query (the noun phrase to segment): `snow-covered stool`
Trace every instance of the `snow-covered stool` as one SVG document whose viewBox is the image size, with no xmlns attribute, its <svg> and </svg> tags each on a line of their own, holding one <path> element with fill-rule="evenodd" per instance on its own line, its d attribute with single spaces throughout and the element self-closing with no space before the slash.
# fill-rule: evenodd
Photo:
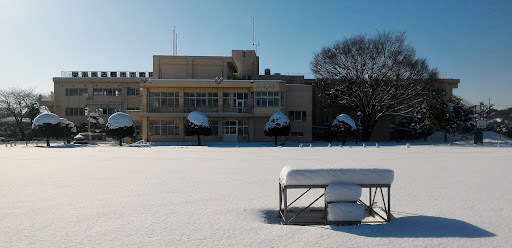
<svg viewBox="0 0 512 248">
<path fill-rule="evenodd" d="M 316 202 L 326 195 L 327 187 L 332 184 L 355 184 L 362 188 L 367 188 L 369 193 L 369 199 L 367 203 L 361 199 L 355 199 L 369 214 L 379 219 L 373 220 L 373 222 L 380 220 L 384 222 L 391 222 L 390 197 L 390 191 L 391 185 L 394 179 L 394 174 L 393 170 L 385 169 L 367 169 L 345 168 L 323 168 L 319 169 L 307 168 L 293 168 L 286 166 L 281 170 L 279 181 L 279 210 L 283 220 L 283 224 L 297 224 L 301 225 L 314 224 L 328 224 L 327 210 L 328 200 L 334 199 L 326 199 L 323 209 L 323 216 L 312 220 L 304 216 L 307 210 Z M 324 189 L 324 193 L 317 197 L 306 207 L 299 206 L 297 211 L 290 207 L 312 189 Z M 301 189 L 306 191 L 288 204 L 288 190 L 293 190 L 296 189 Z M 376 198 L 379 189 L 384 209 L 374 207 L 379 198 Z M 338 185 L 328 191 L 336 191 L 343 190 L 346 192 L 350 191 L 349 188 L 340 189 Z M 345 200 L 342 196 L 335 194 L 331 197 L 342 197 L 335 200 Z M 384 192 L 388 194 L 385 200 Z M 352 194 L 352 200 L 356 198 Z M 354 187 L 352 190 L 357 191 Z M 347 196 L 352 193 L 347 193 Z"/>
<path fill-rule="evenodd" d="M 365 212 L 365 207 L 362 205 L 355 202 L 335 202 L 327 204 L 327 220 L 329 224 L 334 225 L 346 225 L 359 224 L 366 217 Z"/>
</svg>

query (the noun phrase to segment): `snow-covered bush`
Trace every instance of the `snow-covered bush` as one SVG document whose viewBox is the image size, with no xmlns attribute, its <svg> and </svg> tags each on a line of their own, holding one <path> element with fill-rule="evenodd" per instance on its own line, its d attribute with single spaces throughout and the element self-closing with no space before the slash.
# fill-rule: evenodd
<svg viewBox="0 0 512 248">
<path fill-rule="evenodd" d="M 353 119 L 349 116 L 345 114 L 340 114 L 342 115 L 337 116 L 335 120 L 333 122 L 330 128 L 330 132 L 331 139 L 336 139 L 341 138 L 342 140 L 343 145 L 345 145 L 346 139 L 351 136 L 355 135 L 357 127 Z"/>
<path fill-rule="evenodd" d="M 117 112 L 110 116 L 107 123 L 106 128 L 106 136 L 112 137 L 116 137 L 119 141 L 120 147 L 122 144 L 122 139 L 125 137 L 130 137 L 134 135 L 135 131 L 133 124 L 132 118 L 127 113 Z"/>
<path fill-rule="evenodd" d="M 202 113 L 198 111 L 194 111 L 190 113 L 189 114 L 185 122 L 185 126 L 184 127 L 186 136 L 193 136 L 197 135 L 198 139 L 198 144 L 200 147 L 201 143 L 200 137 L 201 135 L 208 136 L 212 134 L 212 130 L 209 122 L 207 117 Z"/>
<path fill-rule="evenodd" d="M 78 133 L 77 128 L 74 123 L 64 118 L 60 118 L 61 131 L 60 132 L 60 137 L 62 137 L 65 142 L 70 143 L 70 139 L 74 137 Z"/>
<path fill-rule="evenodd" d="M 266 136 L 274 136 L 275 145 L 277 145 L 277 137 L 280 136 L 288 136 L 290 132 L 290 121 L 288 117 L 284 114 L 281 112 L 276 112 L 271 116 L 269 120 L 266 124 L 265 126 L 264 133 Z"/>
<path fill-rule="evenodd" d="M 94 112 L 91 112 L 87 120 L 88 120 L 90 127 L 90 131 L 93 132 L 99 133 L 103 132 L 103 131 L 105 127 L 105 123 L 104 119 L 101 118 L 98 113 Z"/>
<path fill-rule="evenodd" d="M 32 126 L 32 132 L 35 137 L 42 137 L 46 138 L 46 142 L 47 146 L 50 146 L 49 138 L 55 138 L 62 137 L 62 132 L 61 119 L 56 115 L 52 113 L 44 113 L 37 116 L 34 120 Z"/>
</svg>

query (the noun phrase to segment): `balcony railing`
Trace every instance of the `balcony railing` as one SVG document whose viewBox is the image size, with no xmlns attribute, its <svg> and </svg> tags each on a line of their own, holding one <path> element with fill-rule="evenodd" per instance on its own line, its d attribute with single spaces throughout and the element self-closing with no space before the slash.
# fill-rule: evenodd
<svg viewBox="0 0 512 248">
<path fill-rule="evenodd" d="M 95 78 L 101 77 L 104 78 L 144 78 L 148 77 L 152 78 L 153 76 L 153 72 L 144 72 L 124 71 L 61 71 L 61 77 L 73 77 L 90 78 L 88 77 Z"/>
</svg>

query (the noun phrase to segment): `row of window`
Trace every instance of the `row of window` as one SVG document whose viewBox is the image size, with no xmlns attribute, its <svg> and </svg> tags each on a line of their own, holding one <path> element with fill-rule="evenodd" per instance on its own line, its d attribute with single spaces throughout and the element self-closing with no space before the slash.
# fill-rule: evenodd
<svg viewBox="0 0 512 248">
<path fill-rule="evenodd" d="M 307 120 L 306 119 L 306 111 L 289 111 L 289 115 L 288 116 L 290 120 L 301 121 Z"/>
<path fill-rule="evenodd" d="M 175 120 L 149 120 L 149 136 L 173 136 L 180 135 L 179 130 L 179 121 Z M 248 122 L 241 120 L 232 120 L 230 121 L 223 121 L 223 134 L 234 134 L 238 136 L 249 136 L 249 127 Z M 218 120 L 209 120 L 212 131 L 212 135 L 216 136 L 219 135 Z"/>
<path fill-rule="evenodd" d="M 122 90 L 119 88 L 94 88 L 93 91 L 93 95 L 96 96 L 121 96 Z"/>
<path fill-rule="evenodd" d="M 120 96 L 122 92 L 120 88 L 94 88 L 93 91 L 93 95 L 96 96 Z M 65 96 L 88 96 L 88 89 L 86 88 L 65 88 Z M 130 96 L 136 96 L 140 95 L 140 89 L 138 88 L 128 88 L 127 91 L 127 95 Z"/>
<path fill-rule="evenodd" d="M 218 93 L 212 92 L 196 93 L 186 92 L 184 98 L 185 107 L 204 108 L 211 108 L 218 107 Z M 179 92 L 150 92 L 149 97 L 149 105 L 151 109 L 156 108 L 179 108 Z M 281 92 L 256 92 L 255 99 L 255 107 L 281 107 Z M 248 93 L 223 93 L 223 103 L 225 107 L 232 108 L 244 108 L 248 107 Z"/>
<path fill-rule="evenodd" d="M 201 108 L 218 107 L 218 93 L 187 93 L 185 95 L 185 106 L 190 107 Z M 179 107 L 179 92 L 150 92 L 150 106 L 154 108 L 174 108 Z M 255 107 L 281 107 L 283 102 L 282 96 L 281 92 L 255 92 Z M 223 93 L 223 105 L 230 108 L 243 108 L 248 106 L 248 93 Z M 93 96 L 121 96 L 122 92 L 121 88 L 93 88 Z M 88 92 L 87 88 L 65 88 L 65 96 L 87 96 Z M 127 88 L 127 96 L 136 96 L 140 95 L 140 88 Z"/>
<path fill-rule="evenodd" d="M 68 116 L 85 116 L 85 108 L 81 107 L 66 107 L 65 110 L 65 115 Z M 101 115 L 111 115 L 117 112 L 119 112 L 119 109 L 118 108 L 110 107 L 105 107 L 103 108 L 99 108 L 95 109 L 95 112 Z M 131 108 L 133 109 L 127 109 L 134 111 L 136 109 L 135 108 Z M 137 111 L 139 108 L 136 108 Z"/>
<path fill-rule="evenodd" d="M 88 89 L 86 88 L 66 88 L 65 91 L 65 96 L 87 96 L 88 94 Z"/>
</svg>

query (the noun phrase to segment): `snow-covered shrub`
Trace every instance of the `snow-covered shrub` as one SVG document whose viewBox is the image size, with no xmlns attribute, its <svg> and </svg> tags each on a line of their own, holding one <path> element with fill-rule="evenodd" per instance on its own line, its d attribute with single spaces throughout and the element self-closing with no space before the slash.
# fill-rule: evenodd
<svg viewBox="0 0 512 248">
<path fill-rule="evenodd" d="M 281 112 L 275 112 L 269 119 L 265 126 L 264 133 L 267 136 L 274 136 L 275 138 L 275 145 L 277 145 L 277 137 L 280 136 L 288 136 L 290 132 L 290 121 L 288 117 L 284 114 Z"/>
<path fill-rule="evenodd" d="M 60 137 L 62 137 L 65 142 L 70 143 L 70 139 L 74 137 L 78 133 L 77 128 L 74 123 L 64 118 L 60 118 L 61 131 L 60 132 Z"/>
<path fill-rule="evenodd" d="M 47 146 L 50 146 L 49 138 L 55 138 L 62 137 L 62 132 L 61 119 L 56 115 L 52 113 L 44 113 L 37 116 L 34 120 L 32 126 L 32 132 L 35 137 L 42 137 L 46 138 L 46 142 Z"/>
<path fill-rule="evenodd" d="M 106 136 L 112 137 L 116 137 L 119 141 L 120 147 L 122 144 L 122 139 L 125 137 L 130 137 L 134 135 L 135 131 L 133 124 L 132 118 L 127 113 L 117 112 L 110 116 L 107 123 L 106 128 Z"/>
<path fill-rule="evenodd" d="M 105 127 L 105 123 L 104 119 L 100 117 L 98 113 L 94 112 L 91 112 L 87 120 L 88 120 L 90 127 L 90 131 L 93 132 L 99 133 L 103 132 L 103 131 Z"/>
<path fill-rule="evenodd" d="M 207 117 L 202 113 L 198 111 L 194 111 L 190 113 L 189 114 L 185 122 L 185 126 L 184 127 L 186 136 L 193 136 L 197 135 L 198 139 L 198 144 L 200 147 L 201 143 L 200 137 L 201 135 L 208 136 L 212 134 L 212 130 L 209 122 Z"/>
<path fill-rule="evenodd" d="M 356 131 L 356 125 L 353 119 L 347 115 L 346 114 L 342 114 L 338 116 L 337 116 L 335 120 L 333 122 L 330 128 L 330 132 L 331 139 L 336 139 L 341 138 L 342 140 L 343 145 L 345 145 L 346 139 L 351 136 L 355 135 Z"/>
</svg>

